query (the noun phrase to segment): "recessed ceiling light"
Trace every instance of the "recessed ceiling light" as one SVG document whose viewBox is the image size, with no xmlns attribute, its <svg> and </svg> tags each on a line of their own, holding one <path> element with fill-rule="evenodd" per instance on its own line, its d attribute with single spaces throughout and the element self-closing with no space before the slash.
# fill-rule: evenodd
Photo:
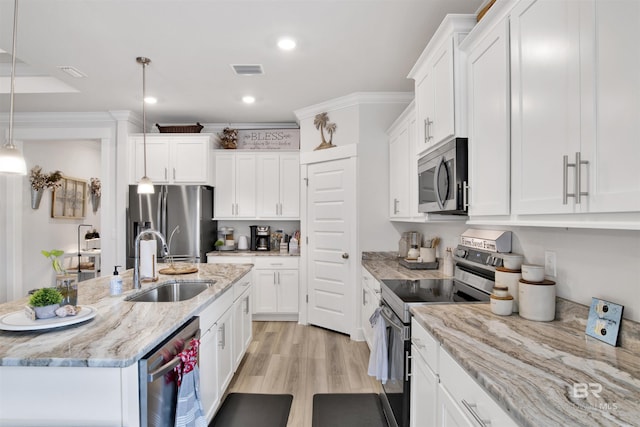
<svg viewBox="0 0 640 427">
<path fill-rule="evenodd" d="M 247 104 L 253 104 L 255 101 L 255 97 L 251 96 L 244 96 L 242 99 L 243 102 Z"/>
<path fill-rule="evenodd" d="M 157 98 L 150 96 L 148 96 L 144 98 L 144 101 L 148 104 L 156 104 L 157 102 Z"/>
<path fill-rule="evenodd" d="M 295 48 L 296 46 L 296 41 L 290 38 L 283 38 L 279 40 L 277 44 L 280 49 L 285 50 L 291 50 Z"/>
</svg>

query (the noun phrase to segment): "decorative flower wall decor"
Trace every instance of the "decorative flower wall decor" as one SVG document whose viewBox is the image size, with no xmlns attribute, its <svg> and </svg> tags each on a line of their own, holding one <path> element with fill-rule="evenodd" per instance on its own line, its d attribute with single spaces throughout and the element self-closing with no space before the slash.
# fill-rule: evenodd
<svg viewBox="0 0 640 427">
<path fill-rule="evenodd" d="M 90 178 L 89 191 L 91 201 L 94 213 L 96 213 L 98 209 L 100 204 L 101 194 L 101 183 L 100 179 L 96 177 Z"/>
<path fill-rule="evenodd" d="M 317 150 L 335 147 L 332 143 L 332 137 L 336 130 L 337 124 L 328 122 L 329 118 L 327 113 L 323 112 L 316 115 L 314 119 L 314 126 L 320 130 L 321 136 L 321 144 L 313 150 Z M 324 130 L 326 130 L 329 135 L 329 140 L 328 143 L 325 139 Z"/>
<path fill-rule="evenodd" d="M 55 189 L 60 187 L 62 179 L 62 172 L 58 170 L 51 172 L 48 174 L 42 172 L 42 168 L 36 164 L 30 171 L 29 179 L 31 186 L 31 203 L 32 209 L 38 209 L 42 198 L 42 195 L 45 189 Z"/>
</svg>

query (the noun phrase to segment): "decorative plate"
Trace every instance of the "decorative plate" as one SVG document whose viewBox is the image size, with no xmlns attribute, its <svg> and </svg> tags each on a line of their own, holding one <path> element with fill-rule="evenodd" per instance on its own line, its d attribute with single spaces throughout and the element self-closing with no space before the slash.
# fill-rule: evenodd
<svg viewBox="0 0 640 427">
<path fill-rule="evenodd" d="M 96 316 L 97 311 L 94 307 L 88 306 L 82 306 L 80 312 L 74 316 L 58 317 L 44 319 L 30 320 L 25 314 L 24 310 L 9 313 L 0 317 L 0 330 L 15 331 L 21 331 L 42 330 L 56 328 L 75 324 L 87 321 Z"/>
</svg>

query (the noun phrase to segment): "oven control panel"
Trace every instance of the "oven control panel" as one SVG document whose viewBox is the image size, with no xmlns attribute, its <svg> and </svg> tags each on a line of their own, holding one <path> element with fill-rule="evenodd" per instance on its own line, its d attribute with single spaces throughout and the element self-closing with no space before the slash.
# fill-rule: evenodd
<svg viewBox="0 0 640 427">
<path fill-rule="evenodd" d="M 478 266 L 487 267 L 494 269 L 503 265 L 503 260 L 499 253 L 487 252 L 466 247 L 458 246 L 455 251 L 454 254 L 455 259 L 464 263 L 470 263 Z"/>
</svg>

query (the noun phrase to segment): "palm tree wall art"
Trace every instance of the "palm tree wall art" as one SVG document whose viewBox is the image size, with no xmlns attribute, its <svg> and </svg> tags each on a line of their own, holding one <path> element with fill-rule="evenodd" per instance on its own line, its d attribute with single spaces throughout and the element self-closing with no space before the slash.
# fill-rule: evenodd
<svg viewBox="0 0 640 427">
<path fill-rule="evenodd" d="M 316 115 L 314 119 L 314 125 L 316 129 L 320 130 L 321 136 L 321 144 L 313 150 L 317 150 L 335 147 L 335 146 L 332 142 L 333 135 L 336 131 L 337 125 L 329 122 L 329 118 L 327 113 L 323 112 Z M 326 141 L 324 133 L 325 129 L 329 136 L 329 142 Z"/>
</svg>

